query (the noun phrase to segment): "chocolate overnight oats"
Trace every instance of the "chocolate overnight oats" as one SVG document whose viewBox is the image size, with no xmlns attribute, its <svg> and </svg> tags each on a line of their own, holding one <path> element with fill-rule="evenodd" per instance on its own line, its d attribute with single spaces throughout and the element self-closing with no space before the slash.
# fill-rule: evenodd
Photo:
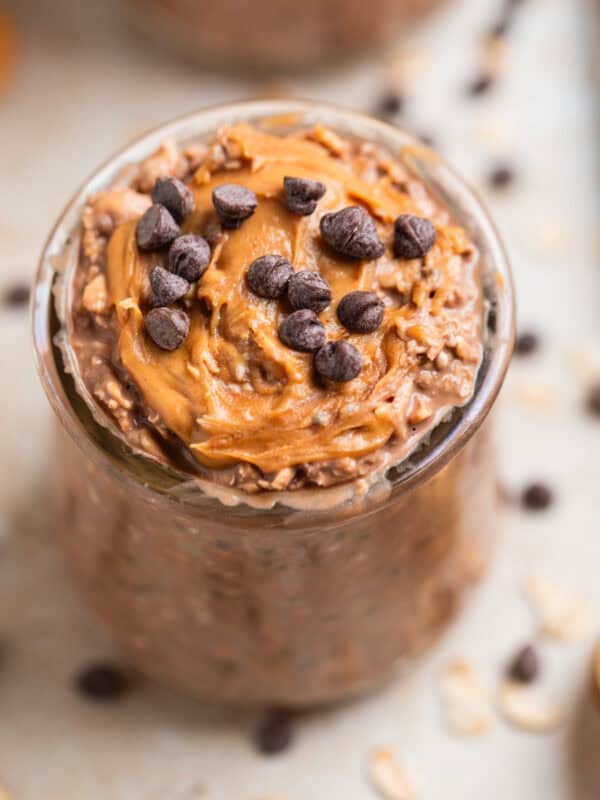
<svg viewBox="0 0 600 800">
<path fill-rule="evenodd" d="M 311 120 L 310 107 L 294 103 L 295 120 L 256 113 L 250 103 L 190 137 L 166 137 L 88 192 L 77 202 L 78 236 L 63 242 L 58 311 L 63 323 L 54 338 L 74 383 L 63 373 L 64 398 L 82 428 L 76 436 L 84 452 L 59 431 L 63 469 L 54 476 L 58 534 L 90 602 L 133 661 L 147 671 L 203 697 L 240 704 L 321 702 L 361 691 L 386 677 L 397 662 L 418 652 L 438 634 L 485 565 L 492 531 L 494 472 L 487 428 L 473 436 L 500 385 L 511 344 L 512 300 L 480 231 L 465 226 L 451 202 L 409 164 L 411 158 L 437 165 L 436 157 L 404 139 L 401 153 L 393 149 L 397 132 L 379 123 L 329 109 L 330 124 Z M 481 397 L 493 365 L 497 370 L 489 398 Z"/>
<path fill-rule="evenodd" d="M 160 40 L 166 40 L 187 57 L 214 65 L 215 61 L 222 66 L 244 62 L 254 68 L 274 67 L 292 69 L 317 66 L 379 48 L 390 42 L 410 24 L 443 4 L 444 0 L 372 0 L 368 3 L 358 3 L 353 0 L 255 0 L 251 5 L 243 0 L 126 0 L 126 6 L 135 25 Z"/>
</svg>

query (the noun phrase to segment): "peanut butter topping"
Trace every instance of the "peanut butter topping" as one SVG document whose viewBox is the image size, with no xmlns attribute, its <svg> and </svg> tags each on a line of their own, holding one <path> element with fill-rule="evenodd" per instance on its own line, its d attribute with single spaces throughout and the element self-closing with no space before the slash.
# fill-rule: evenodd
<svg viewBox="0 0 600 800">
<path fill-rule="evenodd" d="M 95 323 L 114 332 L 116 367 L 136 386 L 149 418 L 181 440 L 205 469 L 219 470 L 245 464 L 262 476 L 293 475 L 298 466 L 310 473 L 319 468 L 348 478 L 360 473 L 360 462 L 385 448 L 400 453 L 407 441 L 428 428 L 442 413 L 465 403 L 472 393 L 481 354 L 481 294 L 476 253 L 465 232 L 453 224 L 448 213 L 430 198 L 421 183 L 398 163 L 366 143 L 347 141 L 321 128 L 278 136 L 241 124 L 225 129 L 194 167 L 187 182 L 194 195 L 195 210 L 181 225 L 181 234 L 201 234 L 213 248 L 208 268 L 180 304 L 190 318 L 189 334 L 178 348 L 170 352 L 157 347 L 145 332 L 144 319 L 151 307 L 150 272 L 166 263 L 166 251 L 142 252 L 136 243 L 136 222 L 148 205 L 131 189 L 113 191 L 129 192 L 140 212 L 115 215 L 113 233 L 81 260 L 88 287 L 82 290 L 89 301 L 92 286 L 98 286 L 103 303 L 87 303 L 79 313 L 104 313 Z M 249 289 L 247 269 L 258 258 L 277 253 L 299 270 L 317 271 L 331 287 L 332 303 L 318 315 L 328 341 L 352 343 L 362 357 L 363 367 L 357 377 L 345 383 L 333 384 L 316 376 L 311 354 L 289 348 L 277 332 L 292 310 L 285 299 L 262 298 Z M 359 260 L 340 255 L 324 241 L 319 225 L 323 215 L 358 205 L 371 215 L 386 251 L 378 258 Z M 405 259 L 394 256 L 394 222 L 406 213 L 426 218 L 435 225 L 436 241 L 424 257 Z M 382 322 L 373 332 L 353 333 L 341 324 L 336 310 L 343 297 L 357 291 L 375 293 L 385 305 Z M 224 184 L 237 184 L 252 190 L 258 201 L 255 212 L 234 230 L 219 224 L 213 203 L 213 189 Z M 319 182 L 327 187 L 314 212 L 303 216 L 292 212 L 285 201 L 284 180 L 287 175 Z M 120 416 L 120 427 L 139 448 L 145 446 Z M 85 352 L 86 327 L 76 350 Z M 279 483 L 259 482 L 265 488 L 280 488 Z M 94 197 L 86 216 L 94 220 Z M 79 356 L 85 380 L 85 358 Z"/>
</svg>

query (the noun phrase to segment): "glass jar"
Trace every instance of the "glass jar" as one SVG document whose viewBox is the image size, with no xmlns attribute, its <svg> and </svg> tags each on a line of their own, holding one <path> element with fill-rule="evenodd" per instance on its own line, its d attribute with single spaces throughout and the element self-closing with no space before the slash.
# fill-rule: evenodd
<svg viewBox="0 0 600 800">
<path fill-rule="evenodd" d="M 255 68 L 273 68 L 294 69 L 318 66 L 381 47 L 393 40 L 401 27 L 441 5 L 444 0 L 372 0 L 368 4 L 352 0 L 255 0 L 251 5 L 243 0 L 127 0 L 126 7 L 133 24 L 151 37 L 170 44 L 186 57 L 209 64 L 216 59 L 220 66 L 243 63 Z"/>
<path fill-rule="evenodd" d="M 51 474 L 52 513 L 58 540 L 88 601 L 130 660 L 143 671 L 205 699 L 236 705 L 284 704 L 303 705 L 336 700 L 375 686 L 437 638 L 487 564 L 493 537 L 496 498 L 494 457 L 488 424 L 482 427 L 501 386 L 510 357 L 514 334 L 513 287 L 505 253 L 487 214 L 469 187 L 439 158 L 402 131 L 374 119 L 332 107 L 292 101 L 257 101 L 204 110 L 154 131 L 116 156 L 87 182 L 62 215 L 43 252 L 33 298 L 33 328 L 37 364 L 47 395 L 58 417 Z M 79 255 L 82 209 L 88 196 L 114 183 L 168 137 L 181 143 L 209 138 L 219 126 L 241 120 L 276 126 L 323 124 L 343 134 L 378 143 L 407 165 L 468 231 L 480 250 L 486 311 L 484 355 L 472 400 L 439 425 L 411 456 L 391 469 L 363 497 L 342 490 L 307 489 L 303 493 L 226 494 L 133 452 L 100 413 L 77 379 L 75 362 L 64 364 L 64 320 L 68 319 L 72 277 Z"/>
</svg>

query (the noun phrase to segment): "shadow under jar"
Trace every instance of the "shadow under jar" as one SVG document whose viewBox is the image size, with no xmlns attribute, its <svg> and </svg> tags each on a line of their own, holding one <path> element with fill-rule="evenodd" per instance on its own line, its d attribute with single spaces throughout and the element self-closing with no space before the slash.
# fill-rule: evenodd
<svg viewBox="0 0 600 800">
<path fill-rule="evenodd" d="M 166 43 L 188 59 L 223 67 L 244 63 L 255 69 L 275 68 L 290 70 L 313 68 L 362 54 L 389 44 L 403 27 L 424 16 L 443 4 L 445 0 L 372 0 L 368 3 L 344 0 L 256 0 L 251 5 L 244 0 L 125 0 L 126 8 L 133 24 L 150 37 Z"/>
<path fill-rule="evenodd" d="M 341 699 L 376 686 L 430 644 L 449 622 L 488 561 L 493 540 L 496 497 L 494 456 L 488 424 L 482 426 L 499 392 L 510 357 L 515 330 L 511 274 L 501 243 L 479 200 L 450 168 L 406 134 L 374 119 L 331 107 L 290 101 L 262 101 L 209 109 L 158 129 L 115 157 L 88 181 L 59 220 L 42 255 L 33 301 L 33 326 L 37 364 L 44 387 L 58 418 L 51 482 L 52 513 L 59 541 L 87 601 L 127 656 L 143 671 L 206 700 L 233 705 L 285 704 L 302 706 Z M 167 138 L 183 143 L 207 140 L 223 125 L 241 121 L 270 127 L 325 125 L 343 135 L 374 143 L 394 155 L 445 205 L 478 248 L 483 306 L 483 356 L 472 398 L 434 427 L 403 460 L 369 482 L 368 491 L 356 492 L 344 483 L 333 490 L 308 487 L 299 491 L 245 493 L 216 490 L 215 485 L 168 467 L 132 449 L 82 386 L 68 342 L 68 318 L 81 242 L 81 214 L 87 198 L 122 179 L 131 165 L 147 157 Z"/>
</svg>

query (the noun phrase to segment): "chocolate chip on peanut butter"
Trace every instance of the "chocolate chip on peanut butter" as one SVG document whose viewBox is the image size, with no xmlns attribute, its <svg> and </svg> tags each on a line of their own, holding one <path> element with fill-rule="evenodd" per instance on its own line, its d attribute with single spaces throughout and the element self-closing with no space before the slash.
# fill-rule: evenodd
<svg viewBox="0 0 600 800">
<path fill-rule="evenodd" d="M 317 373 L 323 377 L 334 382 L 349 382 L 358 376 L 362 370 L 363 362 L 361 354 L 353 345 L 345 341 L 329 342 L 319 349 L 315 355 L 314 364 Z"/>
<path fill-rule="evenodd" d="M 394 255 L 399 258 L 409 259 L 422 258 L 429 252 L 436 242 L 437 234 L 435 226 L 428 219 L 410 214 L 402 214 L 396 220 L 394 226 Z"/>
<path fill-rule="evenodd" d="M 269 254 L 254 260 L 247 271 L 247 282 L 252 292 L 262 298 L 275 299 L 282 297 L 285 293 L 289 282 L 294 273 L 293 267 L 289 260 L 278 254 Z"/>
<path fill-rule="evenodd" d="M 190 325 L 190 319 L 184 311 L 178 309 L 160 308 L 154 308 L 144 318 L 145 330 L 154 343 L 163 350 L 172 351 L 178 348 L 188 336 Z"/>
<path fill-rule="evenodd" d="M 151 272 L 149 277 L 152 290 L 152 305 L 157 306 L 168 306 L 176 302 L 186 295 L 190 288 L 188 281 L 160 266 L 156 266 Z"/>
<path fill-rule="evenodd" d="M 360 333 L 371 333 L 379 328 L 383 320 L 385 312 L 385 303 L 373 292 L 357 290 L 344 295 L 337 308 L 337 316 L 342 325 L 350 331 Z"/>
<path fill-rule="evenodd" d="M 136 240 L 139 248 L 144 251 L 150 251 L 159 249 L 169 244 L 180 235 L 180 229 L 169 211 L 162 205 L 158 204 L 154 204 L 145 212 L 138 222 L 136 230 Z"/>
<path fill-rule="evenodd" d="M 190 215 L 194 209 L 194 196 L 191 190 L 181 181 L 173 177 L 157 178 L 151 197 L 154 203 L 163 205 L 171 214 L 177 223 L 180 223 Z"/>
<path fill-rule="evenodd" d="M 326 186 L 322 182 L 308 179 L 286 176 L 284 179 L 284 190 L 287 208 L 293 213 L 302 216 L 307 216 L 313 213 L 317 206 L 318 201 L 323 197 L 326 192 Z"/>
<path fill-rule="evenodd" d="M 240 227 L 242 223 L 254 213 L 258 204 L 257 198 L 253 191 L 239 184 L 222 184 L 214 189 L 212 194 L 213 202 L 217 215 L 223 227 L 230 229 L 235 229 Z"/>
<path fill-rule="evenodd" d="M 290 278 L 287 289 L 289 302 L 294 310 L 305 309 L 309 309 L 317 313 L 321 312 L 330 304 L 332 297 L 331 289 L 328 283 L 322 276 L 315 272 L 307 270 L 303 270 L 296 273 Z"/>
<path fill-rule="evenodd" d="M 168 265 L 171 272 L 192 283 L 198 281 L 206 271 L 210 263 L 211 251 L 209 244 L 201 235 L 187 234 L 177 238 L 170 247 L 168 258 Z"/>
<path fill-rule="evenodd" d="M 349 206 L 337 212 L 324 215 L 320 222 L 320 229 L 324 240 L 337 252 L 349 257 L 359 259 L 375 259 L 383 255 L 385 248 L 378 235 L 377 229 L 373 220 L 361 206 Z"/>
<path fill-rule="evenodd" d="M 326 337 L 325 328 L 314 312 L 308 309 L 301 309 L 290 314 L 279 326 L 279 337 L 284 344 L 291 349 L 301 352 L 314 352 L 323 346 Z"/>
</svg>

